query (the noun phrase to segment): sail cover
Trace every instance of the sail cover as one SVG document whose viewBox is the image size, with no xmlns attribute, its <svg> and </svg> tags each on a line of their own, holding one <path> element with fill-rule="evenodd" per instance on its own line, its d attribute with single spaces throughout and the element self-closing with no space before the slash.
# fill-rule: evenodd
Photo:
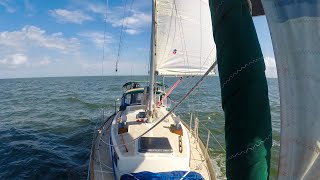
<svg viewBox="0 0 320 180">
<path fill-rule="evenodd" d="M 184 75 L 182 76 L 201 75 L 205 73 L 213 63 L 215 60 L 216 55 L 215 44 L 213 39 L 211 19 L 208 0 L 156 0 L 156 7 L 155 18 L 156 24 L 155 33 L 156 55 L 155 68 L 158 75 L 173 76 Z"/>
<path fill-rule="evenodd" d="M 278 176 L 278 180 L 305 179 L 320 179 L 320 94 L 319 96 L 320 88 L 320 53 L 319 49 L 320 39 L 320 0 L 263 0 L 263 4 L 266 14 L 272 38 L 277 68 L 280 92 L 281 112 L 281 145 Z"/>
<path fill-rule="evenodd" d="M 211 11 L 212 15 L 215 41 L 217 45 L 217 56 L 221 89 L 222 102 L 225 118 L 226 163 L 226 175 L 228 180 L 242 179 L 245 180 L 265 180 L 269 179 L 270 165 L 270 160 L 272 140 L 271 117 L 269 103 L 267 82 L 265 74 L 265 67 L 264 60 L 252 18 L 247 4 L 247 0 L 210 0 Z"/>
</svg>

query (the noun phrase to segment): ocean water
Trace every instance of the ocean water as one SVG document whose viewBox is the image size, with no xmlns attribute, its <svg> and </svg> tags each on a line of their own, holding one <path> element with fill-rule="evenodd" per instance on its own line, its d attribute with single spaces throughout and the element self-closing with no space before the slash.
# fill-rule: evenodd
<svg viewBox="0 0 320 180">
<path fill-rule="evenodd" d="M 97 124 L 101 123 L 102 119 L 114 112 L 114 106 L 116 98 L 121 98 L 122 92 L 121 88 L 124 83 L 131 80 L 147 80 L 147 77 L 112 76 L 114 77 L 74 77 L 52 78 L 8 79 L 0 79 L 0 179 L 86 179 L 93 131 Z M 210 153 L 219 173 L 219 177 L 223 179 L 225 175 L 225 155 L 219 144 L 224 147 L 224 116 L 221 105 L 219 77 L 207 77 L 201 86 L 175 111 L 189 124 L 190 112 L 199 117 L 200 121 L 199 130 L 200 135 L 205 141 L 209 130 L 215 138 L 210 138 Z M 280 116 L 280 106 L 277 79 L 268 79 L 270 105 L 271 109 L 273 132 L 273 143 L 271 165 L 271 179 L 276 179 L 279 147 Z M 197 80 L 193 78 L 184 78 L 177 88 L 172 92 L 171 96 L 174 101 L 178 101 Z M 164 80 L 170 87 L 178 78 L 169 78 Z"/>
</svg>

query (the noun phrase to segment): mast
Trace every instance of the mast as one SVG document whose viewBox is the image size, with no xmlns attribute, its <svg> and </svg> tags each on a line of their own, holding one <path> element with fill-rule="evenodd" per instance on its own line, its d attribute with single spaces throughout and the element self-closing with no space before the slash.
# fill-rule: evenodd
<svg viewBox="0 0 320 180">
<path fill-rule="evenodd" d="M 155 68 L 154 70 L 155 62 L 154 64 L 156 56 L 155 55 L 155 11 L 155 0 L 152 0 L 152 18 L 151 35 L 151 42 L 150 46 L 151 50 L 150 57 L 150 77 L 149 94 L 149 106 L 148 108 L 150 117 L 152 117 L 153 106 L 154 102 L 153 100 L 154 96 L 154 90 L 155 72 Z"/>
</svg>

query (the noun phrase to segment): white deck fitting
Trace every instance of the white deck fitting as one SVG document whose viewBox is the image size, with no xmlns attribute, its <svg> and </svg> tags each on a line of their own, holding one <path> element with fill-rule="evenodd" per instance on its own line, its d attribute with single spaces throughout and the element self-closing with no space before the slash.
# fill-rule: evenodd
<svg viewBox="0 0 320 180">
<path fill-rule="evenodd" d="M 182 141 L 183 147 L 183 151 L 181 154 L 179 151 L 178 139 L 179 135 L 171 133 L 169 129 L 170 125 L 174 123 L 173 119 L 174 115 L 168 117 L 165 121 L 161 122 L 158 126 L 145 135 L 143 137 L 167 137 L 173 150 L 173 153 L 138 153 L 138 143 L 137 141 L 132 144 L 133 140 L 149 129 L 154 123 L 142 123 L 136 122 L 136 113 L 143 111 L 143 106 L 134 106 L 127 108 L 127 122 L 129 125 L 129 132 L 118 135 L 118 127 L 116 123 L 119 113 L 117 115 L 113 120 L 111 127 L 107 131 L 106 128 L 110 126 L 111 120 L 104 125 L 104 129 L 102 133 L 98 135 L 95 141 L 95 149 L 92 154 L 92 155 L 91 174 L 90 179 L 113 179 L 111 158 L 110 157 L 109 146 L 100 141 L 100 137 L 104 141 L 109 143 L 110 135 L 110 131 L 111 129 L 113 142 L 115 144 L 119 144 L 122 146 L 115 146 L 119 158 L 118 162 L 117 177 L 118 179 L 124 173 L 138 172 L 142 171 L 161 172 L 178 170 L 187 171 L 194 171 L 199 173 L 203 176 L 205 180 L 216 179 L 213 167 L 210 158 L 206 152 L 202 143 L 200 140 L 197 141 L 188 129 L 187 125 L 183 122 L 183 136 Z M 158 120 L 166 114 L 167 110 L 163 107 L 158 109 Z M 128 151 L 126 149 L 122 144 L 126 144 Z"/>
</svg>

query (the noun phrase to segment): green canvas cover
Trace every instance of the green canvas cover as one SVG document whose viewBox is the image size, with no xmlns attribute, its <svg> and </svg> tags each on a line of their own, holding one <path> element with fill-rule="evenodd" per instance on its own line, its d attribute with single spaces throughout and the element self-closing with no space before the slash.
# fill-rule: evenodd
<svg viewBox="0 0 320 180">
<path fill-rule="evenodd" d="M 270 164 L 270 160 L 272 141 L 271 117 L 269 104 L 267 83 L 265 73 L 265 66 L 263 57 L 255 29 L 246 0 L 209 0 L 213 26 L 214 37 L 217 49 L 217 57 L 219 74 L 221 87 L 222 105 L 225 115 L 226 164 L 226 175 L 229 180 L 237 179 L 242 180 L 260 180 L 269 179 Z"/>
<path fill-rule="evenodd" d="M 124 87 L 130 85 L 132 85 L 134 83 L 142 83 L 149 84 L 149 81 L 131 81 L 126 83 L 122 86 Z M 154 83 L 158 86 L 163 86 L 167 88 L 168 86 L 165 84 L 161 82 L 156 82 Z"/>
</svg>

